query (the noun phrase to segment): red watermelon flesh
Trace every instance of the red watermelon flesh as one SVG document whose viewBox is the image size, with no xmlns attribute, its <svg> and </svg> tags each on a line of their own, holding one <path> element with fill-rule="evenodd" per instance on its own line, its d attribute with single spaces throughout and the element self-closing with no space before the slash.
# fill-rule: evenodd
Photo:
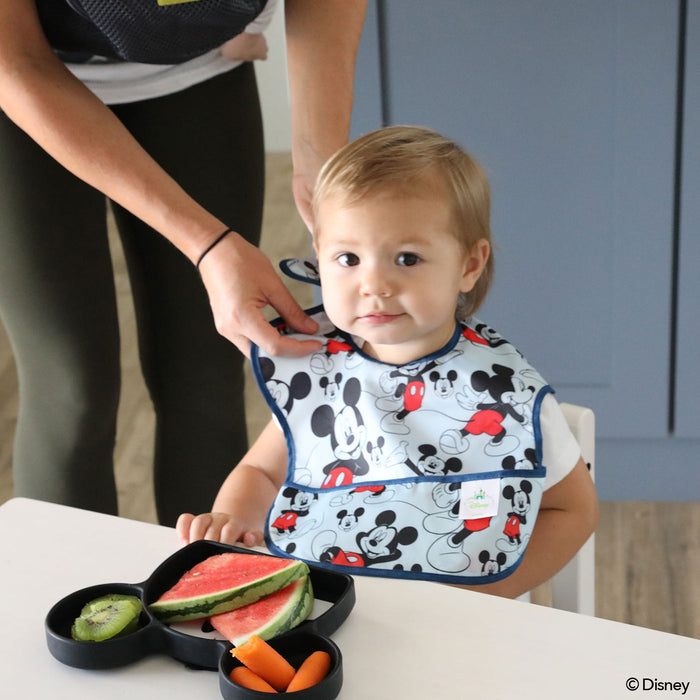
<svg viewBox="0 0 700 700">
<path fill-rule="evenodd" d="M 205 559 L 184 574 L 175 585 L 148 607 L 161 620 L 167 622 L 200 618 L 232 610 L 250 604 L 287 586 L 292 582 L 308 575 L 308 566 L 301 561 L 270 556 L 244 553 L 222 553 Z"/>
<path fill-rule="evenodd" d="M 235 646 L 241 645 L 254 634 L 265 640 L 272 638 L 295 627 L 307 618 L 313 607 L 314 602 L 310 578 L 305 577 L 270 595 L 256 602 L 232 611 L 212 616 L 209 621 L 215 629 Z"/>
</svg>

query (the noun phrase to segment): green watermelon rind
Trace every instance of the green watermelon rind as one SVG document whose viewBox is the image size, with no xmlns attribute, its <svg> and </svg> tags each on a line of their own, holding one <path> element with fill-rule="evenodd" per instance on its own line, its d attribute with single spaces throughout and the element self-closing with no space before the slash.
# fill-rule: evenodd
<svg viewBox="0 0 700 700">
<path fill-rule="evenodd" d="M 149 605 L 149 610 L 162 622 L 167 623 L 197 619 L 237 609 L 254 602 L 283 588 L 302 577 L 307 576 L 309 572 L 308 566 L 303 562 L 291 559 L 289 566 L 260 578 L 236 587 L 212 593 L 166 601 L 157 601 Z"/>
<path fill-rule="evenodd" d="M 238 637 L 230 638 L 229 641 L 235 646 L 239 646 L 244 643 L 254 634 L 264 640 L 269 640 L 286 632 L 301 624 L 311 614 L 314 604 L 313 590 L 310 576 L 306 576 L 303 580 L 303 584 L 296 596 L 292 607 L 287 607 L 272 619 L 267 620 L 258 628 Z M 211 624 L 216 628 L 215 620 L 210 620 Z"/>
</svg>

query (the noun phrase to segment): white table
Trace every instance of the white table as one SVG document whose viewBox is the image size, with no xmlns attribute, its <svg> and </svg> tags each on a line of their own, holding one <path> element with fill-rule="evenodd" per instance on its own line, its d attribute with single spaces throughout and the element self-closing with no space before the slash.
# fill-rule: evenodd
<svg viewBox="0 0 700 700">
<path fill-rule="evenodd" d="M 343 653 L 345 681 L 339 698 L 349 700 L 430 698 L 583 699 L 672 697 L 700 698 L 700 641 L 429 583 L 359 577 L 355 577 L 357 602 L 349 618 L 333 637 Z M 67 699 L 97 697 L 101 699 L 220 698 L 216 672 L 193 671 L 165 656 L 151 657 L 116 670 L 86 671 L 64 666 L 50 655 L 45 642 L 44 617 L 52 605 L 69 593 L 93 584 L 114 582 L 137 583 L 146 580 L 158 564 L 179 548 L 172 529 L 16 497 L 0 507 L 0 621 L 0 687 L 3 697 Z M 644 690 L 654 682 L 691 684 L 683 697 L 682 690 Z M 627 690 L 626 681 L 633 676 L 642 685 L 636 693 Z"/>
</svg>

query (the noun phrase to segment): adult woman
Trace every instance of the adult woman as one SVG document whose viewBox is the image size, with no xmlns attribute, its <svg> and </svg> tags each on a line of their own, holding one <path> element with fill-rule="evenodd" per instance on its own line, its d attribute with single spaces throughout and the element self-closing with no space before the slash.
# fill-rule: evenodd
<svg viewBox="0 0 700 700">
<path fill-rule="evenodd" d="M 14 457 L 15 493 L 116 513 L 112 458 L 119 384 L 119 353 L 112 277 L 104 224 L 104 194 L 113 202 L 126 254 L 137 307 L 142 364 L 157 416 L 155 479 L 159 520 L 171 525 L 179 511 L 208 507 L 222 476 L 246 449 L 242 402 L 241 362 L 213 328 L 246 352 L 251 338 L 274 353 L 307 353 L 313 344 L 293 344 L 272 333 L 259 310 L 270 303 L 297 329 L 309 330 L 309 324 L 257 247 L 262 193 L 262 138 L 252 66 L 244 64 L 168 94 L 106 106 L 65 64 L 54 49 L 64 49 L 60 20 L 45 8 L 57 6 L 57 0 L 0 0 L 0 88 L 2 168 L 0 186 L 0 311 L 16 354 L 21 398 Z M 348 139 L 355 54 L 364 14 L 364 2 L 288 0 L 285 6 L 293 133 L 294 191 L 300 214 L 309 223 L 309 191 L 321 162 Z M 69 0 L 68 10 L 90 23 L 102 7 L 156 5 L 156 1 Z M 226 4 L 225 0 L 197 0 L 174 4 L 169 0 L 160 10 L 194 8 L 204 13 Z M 238 415 L 239 434 L 230 434 L 230 415 Z M 68 42 L 68 59 L 75 60 L 74 45 Z M 201 282 L 192 263 L 200 262 Z"/>
</svg>

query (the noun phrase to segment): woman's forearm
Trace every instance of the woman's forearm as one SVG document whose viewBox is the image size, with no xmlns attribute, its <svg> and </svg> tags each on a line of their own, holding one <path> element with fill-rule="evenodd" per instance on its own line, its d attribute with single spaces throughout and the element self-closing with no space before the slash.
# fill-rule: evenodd
<svg viewBox="0 0 700 700">
<path fill-rule="evenodd" d="M 40 28 L 32 0 L 0 0 L 0 106 L 12 120 L 67 169 L 123 206 L 164 235 L 193 261 L 220 229 L 223 225 L 187 195 L 140 146 L 108 108 L 69 72 L 49 47 Z"/>
<path fill-rule="evenodd" d="M 366 10 L 367 0 L 287 0 L 285 4 L 285 17 L 292 120 L 292 151 L 295 174 L 295 193 L 302 217 L 310 225 L 310 212 L 305 200 L 310 200 L 310 192 L 316 175 L 322 164 L 348 140 L 353 100 L 353 89 L 356 57 Z"/>
</svg>

